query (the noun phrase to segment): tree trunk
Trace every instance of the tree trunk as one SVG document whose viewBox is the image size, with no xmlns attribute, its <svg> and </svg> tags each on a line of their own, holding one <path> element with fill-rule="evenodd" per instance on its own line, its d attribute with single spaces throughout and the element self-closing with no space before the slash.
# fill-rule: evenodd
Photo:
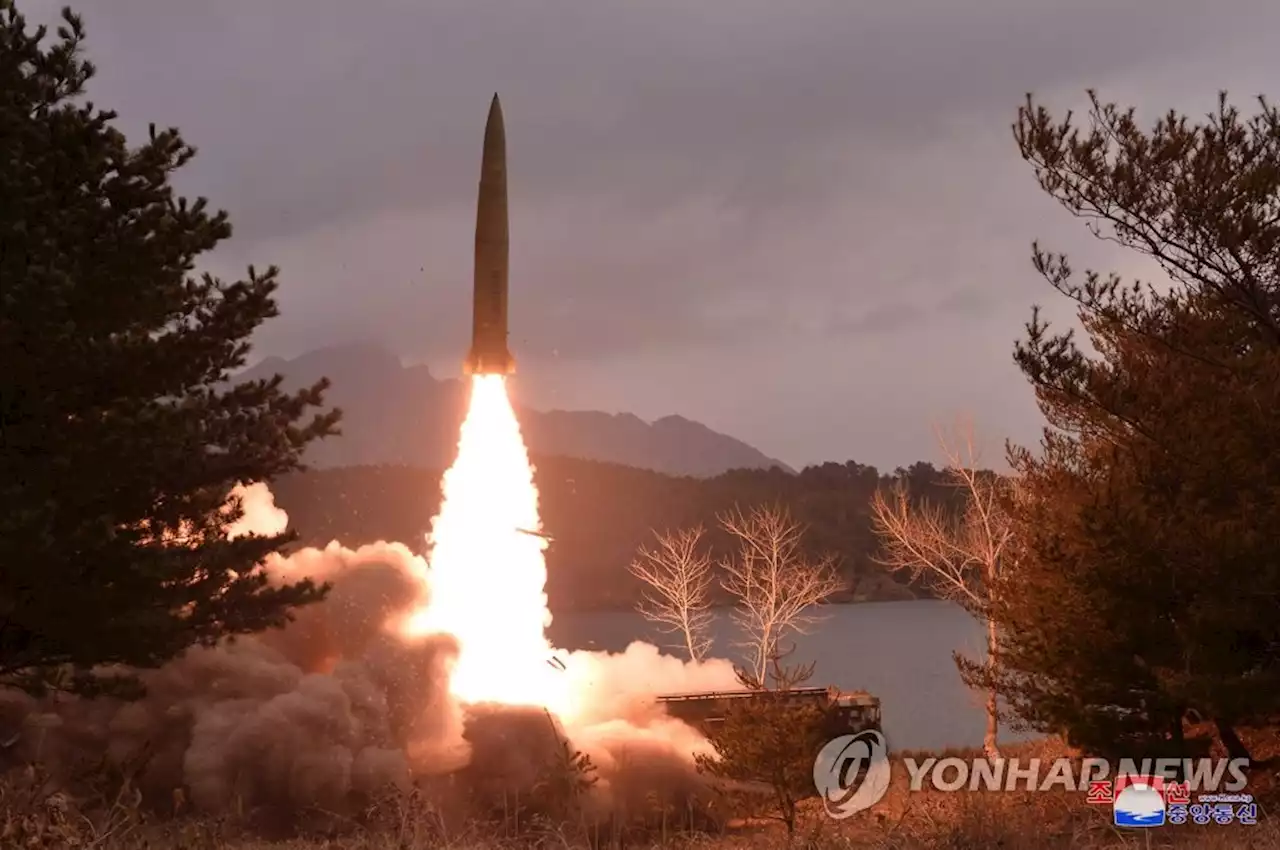
<svg viewBox="0 0 1280 850">
<path fill-rule="evenodd" d="M 986 619 L 987 635 L 987 668 L 991 683 L 989 689 L 986 708 L 987 713 L 983 747 L 985 756 L 990 760 L 995 761 L 1001 759 L 998 743 L 999 717 L 998 693 L 993 684 L 997 661 L 997 625 L 992 619 Z"/>
<path fill-rule="evenodd" d="M 1230 722 L 1221 718 L 1215 718 L 1214 722 L 1220 739 L 1225 748 L 1230 759 L 1251 759 L 1250 752 L 1238 735 L 1233 726 Z"/>
</svg>

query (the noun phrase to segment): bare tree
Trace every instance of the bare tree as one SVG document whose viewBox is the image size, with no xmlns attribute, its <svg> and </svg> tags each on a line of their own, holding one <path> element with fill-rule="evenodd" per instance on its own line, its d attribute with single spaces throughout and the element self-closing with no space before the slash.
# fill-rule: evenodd
<svg viewBox="0 0 1280 850">
<path fill-rule="evenodd" d="M 680 634 L 690 660 L 701 660 L 712 645 L 708 632 L 712 618 L 709 595 L 712 579 L 712 562 L 710 556 L 699 549 L 704 528 L 698 527 L 677 532 L 655 533 L 658 542 L 654 548 L 642 547 L 630 567 L 630 572 L 647 585 L 638 607 L 642 615 L 666 632 Z"/>
<path fill-rule="evenodd" d="M 795 689 L 811 679 L 816 666 L 815 662 L 804 664 L 787 664 L 783 662 L 796 650 L 794 642 L 785 650 L 779 646 L 775 648 L 767 663 L 768 671 L 767 677 L 760 677 L 756 672 L 740 668 L 736 671 L 739 682 L 749 690 L 785 692 Z"/>
<path fill-rule="evenodd" d="M 872 501 L 872 523 L 883 547 L 880 562 L 891 569 L 908 572 L 938 595 L 958 603 L 986 626 L 987 666 L 992 669 L 997 661 L 997 629 L 988 615 L 991 589 L 1012 555 L 1013 537 L 1011 522 L 1003 506 L 1014 485 L 1013 480 L 979 468 L 972 427 L 964 422 L 955 427 L 952 435 L 937 434 L 948 463 L 946 473 L 951 483 L 963 493 L 963 507 L 956 511 L 922 500 L 913 501 L 904 483 L 900 482 L 887 493 L 877 492 Z M 988 758 L 999 759 L 998 736 L 999 722 L 998 695 L 993 689 L 987 697 L 984 749 Z"/>
<path fill-rule="evenodd" d="M 768 678 L 770 661 L 781 656 L 781 640 L 791 632 L 803 633 L 821 618 L 812 609 L 845 586 L 834 568 L 834 557 L 812 559 L 804 551 L 802 544 L 804 526 L 793 519 L 784 507 L 756 507 L 747 514 L 737 509 L 720 517 L 721 526 L 737 540 L 738 554 L 722 561 L 722 585 L 738 603 L 733 616 L 745 638 L 737 644 L 749 652 L 748 673 L 752 680 L 762 683 Z"/>
</svg>

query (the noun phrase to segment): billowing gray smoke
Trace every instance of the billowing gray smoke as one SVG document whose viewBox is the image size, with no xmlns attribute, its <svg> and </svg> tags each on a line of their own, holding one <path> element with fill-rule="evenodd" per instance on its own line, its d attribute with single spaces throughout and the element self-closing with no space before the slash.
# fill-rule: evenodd
<svg viewBox="0 0 1280 850">
<path fill-rule="evenodd" d="M 81 769 L 137 771 L 139 787 L 152 804 L 167 809 L 178 796 L 201 811 L 216 812 L 252 807 L 291 812 L 313 807 L 339 812 L 391 787 L 469 767 L 474 745 L 486 747 L 485 760 L 513 759 L 528 748 L 492 731 L 505 723 L 514 730 L 529 723 L 529 712 L 485 708 L 483 723 L 474 724 L 487 743 L 469 730 L 466 711 L 448 693 L 448 666 L 458 647 L 447 634 L 406 641 L 397 627 L 402 617 L 425 603 L 427 564 L 401 544 L 379 543 L 351 550 L 334 543 L 267 562 L 273 578 L 291 581 L 305 576 L 334 585 L 326 601 L 302 609 L 289 627 L 207 649 L 195 649 L 160 669 L 141 673 L 148 695 L 135 703 L 65 699 L 40 700 L 0 690 L 0 742 L 11 742 L 0 754 L 6 763 L 37 762 L 70 784 Z M 558 730 L 596 762 L 600 780 L 592 793 L 596 806 L 614 806 L 644 785 L 692 781 L 691 753 L 707 746 L 691 729 L 659 715 L 641 697 L 647 692 L 730 685 L 734 677 L 727 662 L 686 666 L 641 643 L 620 655 L 568 653 L 570 671 L 605 684 L 576 728 Z M 240 490 L 247 514 L 232 533 L 279 532 L 286 521 L 263 484 Z M 555 724 L 543 716 L 540 728 L 553 731 Z"/>
<path fill-rule="evenodd" d="M 286 629 L 191 652 L 160 669 L 142 673 L 148 696 L 135 703 L 65 700 L 40 703 L 13 693 L 2 694 L 1 721 L 21 734 L 6 756 L 39 762 L 65 776 L 103 757 L 125 769 L 141 767 L 141 788 L 155 798 L 181 788 L 200 809 L 217 811 L 241 802 L 288 807 L 304 805 L 339 807 L 355 792 L 372 793 L 389 784 L 405 784 L 412 774 L 449 771 L 467 762 L 460 709 L 447 698 L 446 664 L 456 647 L 446 635 L 408 643 L 382 629 L 387 618 L 419 602 L 424 590 L 409 571 L 414 557 L 403 546 L 378 544 L 352 551 L 336 546 L 300 553 L 298 566 L 314 578 L 335 583 L 328 600 L 300 611 L 297 621 Z"/>
</svg>

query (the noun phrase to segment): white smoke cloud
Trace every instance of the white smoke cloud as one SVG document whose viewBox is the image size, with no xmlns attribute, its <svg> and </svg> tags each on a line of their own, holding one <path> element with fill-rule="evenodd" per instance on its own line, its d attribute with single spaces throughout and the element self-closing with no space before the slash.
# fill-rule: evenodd
<svg viewBox="0 0 1280 850">
<path fill-rule="evenodd" d="M 240 499 L 243 515 L 228 527 L 227 536 L 231 539 L 250 534 L 266 536 L 275 536 L 285 531 L 288 525 L 288 513 L 275 505 L 274 496 L 265 482 L 256 482 L 247 486 L 239 484 L 231 490 L 230 497 Z"/>
<path fill-rule="evenodd" d="M 690 663 L 673 656 L 663 654 L 652 644 L 634 641 L 621 653 L 578 651 L 560 655 L 573 693 L 588 696 L 575 714 L 583 726 L 632 716 L 656 694 L 740 688 L 731 662 L 720 659 L 710 659 L 700 663 Z"/>
</svg>

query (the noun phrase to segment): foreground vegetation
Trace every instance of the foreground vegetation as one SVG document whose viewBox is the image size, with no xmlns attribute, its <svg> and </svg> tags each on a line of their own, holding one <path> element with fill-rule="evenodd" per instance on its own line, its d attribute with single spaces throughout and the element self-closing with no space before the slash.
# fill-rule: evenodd
<svg viewBox="0 0 1280 850">
<path fill-rule="evenodd" d="M 1167 826 L 1148 830 L 1120 830 L 1111 825 L 1110 807 L 1088 805 L 1078 793 L 908 792 L 905 769 L 898 769 L 886 798 L 872 810 L 840 822 L 828 819 L 815 799 L 800 801 L 796 834 L 792 837 L 775 821 L 717 812 L 716 819 L 689 829 L 690 817 L 669 816 L 667 820 L 617 816 L 594 822 L 578 817 L 522 819 L 512 816 L 452 823 L 420 793 L 391 793 L 371 803 L 358 819 L 336 820 L 321 812 L 309 813 L 315 826 L 291 837 L 268 838 L 245 816 L 215 819 L 191 815 L 154 821 L 128 792 L 79 803 L 60 795 L 42 794 L 32 786 L 33 774 L 10 774 L 0 786 L 0 841 L 5 846 L 37 848 L 96 847 L 106 850 L 141 850 L 147 848 L 257 850 L 416 850 L 420 848 L 474 848 L 478 850 L 523 850 L 527 848 L 706 848 L 710 850 L 799 847 L 815 850 L 969 850 L 974 847 L 1013 850 L 1101 850 L 1105 848 L 1185 848 L 1189 850 L 1277 850 L 1280 846 L 1280 822 L 1271 813 L 1277 801 L 1274 777 L 1263 773 L 1251 777 L 1251 788 L 1262 800 L 1258 825 Z M 1072 751 L 1050 740 L 1006 747 L 1008 757 L 1049 759 Z M 1245 730 L 1255 750 L 1280 756 L 1274 732 Z M 977 756 L 981 751 L 950 751 L 936 755 Z M 689 803 L 714 808 L 720 801 L 701 800 Z"/>
<path fill-rule="evenodd" d="M 0 7 L 0 417 L 0 678 L 31 690 L 116 691 L 135 685 L 125 667 L 156 667 L 192 646 L 282 625 L 293 609 L 324 597 L 309 580 L 271 587 L 256 564 L 288 544 L 290 536 L 228 535 L 242 509 L 227 496 L 238 483 L 268 479 L 298 468 L 305 445 L 334 432 L 339 414 L 322 408 L 324 381 L 291 395 L 270 381 L 223 385 L 226 375 L 244 365 L 252 331 L 275 313 L 275 269 L 233 282 L 191 276 L 198 257 L 231 235 L 227 215 L 175 196 L 168 179 L 195 155 L 176 130 L 152 130 L 146 144 L 132 149 L 112 123 L 116 115 L 80 103 L 95 68 L 81 57 L 82 22 L 68 12 L 52 48 L 7 2 Z M 101 665 L 120 665 L 114 674 L 102 675 Z"/>
</svg>

